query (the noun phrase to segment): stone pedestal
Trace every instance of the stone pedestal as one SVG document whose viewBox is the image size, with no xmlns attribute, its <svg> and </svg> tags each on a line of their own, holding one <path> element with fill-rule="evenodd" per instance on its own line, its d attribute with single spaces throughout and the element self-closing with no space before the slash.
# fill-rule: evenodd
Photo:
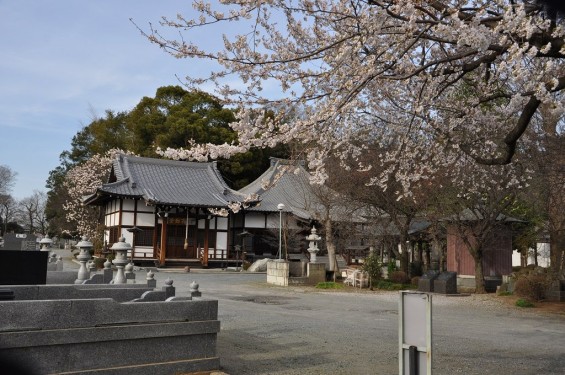
<svg viewBox="0 0 565 375">
<path fill-rule="evenodd" d="M 434 282 L 434 292 L 444 294 L 457 294 L 457 272 L 442 272 L 437 278 Z"/>
<path fill-rule="evenodd" d="M 289 263 L 286 261 L 278 260 L 272 261 L 272 260 L 267 263 L 267 283 L 270 284 L 282 286 L 288 286 L 289 274 Z"/>
<path fill-rule="evenodd" d="M 418 291 L 425 292 L 434 292 L 434 283 L 437 278 L 440 274 L 439 271 L 433 270 L 432 270 L 425 272 L 420 278 L 418 284 Z"/>
<path fill-rule="evenodd" d="M 326 280 L 326 276 L 325 263 L 308 263 L 307 266 L 307 275 L 309 284 L 311 284 L 315 285 L 321 282 L 325 282 Z"/>
</svg>

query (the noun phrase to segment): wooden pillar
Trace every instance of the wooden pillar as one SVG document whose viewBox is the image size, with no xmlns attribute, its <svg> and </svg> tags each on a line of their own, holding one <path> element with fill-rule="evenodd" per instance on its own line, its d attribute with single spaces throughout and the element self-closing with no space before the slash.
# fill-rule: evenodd
<svg viewBox="0 0 565 375">
<path fill-rule="evenodd" d="M 163 216 L 162 220 L 161 241 L 161 249 L 159 259 L 160 266 L 165 264 L 166 255 L 167 243 L 167 222 L 168 218 Z"/>
<path fill-rule="evenodd" d="M 131 257 L 132 261 L 133 261 L 135 254 L 135 245 L 136 231 L 132 232 L 132 244 L 131 242 L 132 247 L 131 252 Z M 137 215 L 138 199 L 134 200 L 134 211 L 133 226 L 135 229 L 137 222 Z"/>
<path fill-rule="evenodd" d="M 202 261 L 202 265 L 206 267 L 208 266 L 209 246 L 209 238 L 208 240 L 209 232 L 209 221 L 208 217 L 205 217 L 204 241 L 204 249 Z"/>
</svg>

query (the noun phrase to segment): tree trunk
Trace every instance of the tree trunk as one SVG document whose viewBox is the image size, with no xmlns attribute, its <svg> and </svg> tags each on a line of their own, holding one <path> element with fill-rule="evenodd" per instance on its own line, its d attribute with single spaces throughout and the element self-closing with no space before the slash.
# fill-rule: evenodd
<svg viewBox="0 0 565 375">
<path fill-rule="evenodd" d="M 410 271 L 409 266 L 410 262 L 408 249 L 408 245 L 406 241 L 402 241 L 401 244 L 402 251 L 400 255 L 400 270 L 405 273 L 407 277 L 410 277 Z"/>
<path fill-rule="evenodd" d="M 473 258 L 475 262 L 475 284 L 476 288 L 475 293 L 478 294 L 485 294 L 486 292 L 485 284 L 483 267 L 482 258 L 482 249 L 475 249 L 472 253 Z"/>
<path fill-rule="evenodd" d="M 559 279 L 564 277 L 565 269 L 564 270 L 565 252 L 565 229 L 560 231 L 555 231 L 550 233 L 550 267 L 553 279 Z"/>
<path fill-rule="evenodd" d="M 333 228 L 331 219 L 327 219 L 324 224 L 325 228 L 326 242 L 326 248 L 328 253 L 329 263 L 329 271 L 333 271 L 334 275 L 339 272 L 336 256 L 336 248 L 332 233 L 333 233 Z"/>
</svg>

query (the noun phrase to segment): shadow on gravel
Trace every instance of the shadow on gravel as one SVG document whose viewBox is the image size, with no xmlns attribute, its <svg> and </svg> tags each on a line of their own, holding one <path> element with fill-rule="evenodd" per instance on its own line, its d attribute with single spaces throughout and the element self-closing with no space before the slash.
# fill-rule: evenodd
<svg viewBox="0 0 565 375">
<path fill-rule="evenodd" d="M 218 354 L 221 360 L 222 371 L 232 374 L 271 374 L 290 369 L 298 374 L 303 370 L 311 368 L 323 369 L 324 365 L 334 360 L 324 352 L 319 350 L 322 348 L 313 348 L 301 340 L 291 341 L 286 338 L 274 333 L 272 337 L 265 337 L 235 329 L 236 330 L 223 331 L 219 334 L 218 347 Z"/>
<path fill-rule="evenodd" d="M 286 304 L 291 300 L 295 300 L 298 298 L 292 297 L 270 296 L 260 295 L 256 296 L 234 297 L 229 298 L 235 301 L 251 302 L 260 304 L 273 305 L 282 305 Z"/>
</svg>

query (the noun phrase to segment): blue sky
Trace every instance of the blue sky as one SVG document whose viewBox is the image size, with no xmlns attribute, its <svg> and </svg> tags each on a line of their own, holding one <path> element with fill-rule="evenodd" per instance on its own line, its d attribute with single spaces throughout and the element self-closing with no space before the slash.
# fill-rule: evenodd
<svg viewBox="0 0 565 375">
<path fill-rule="evenodd" d="M 83 127 L 89 124 L 94 114 L 102 116 L 106 109 L 119 111 L 132 109 L 143 96 L 153 96 L 158 87 L 179 83 L 176 76 L 204 74 L 207 64 L 181 59 L 175 59 L 147 41 L 128 19 L 133 18 L 140 27 L 147 27 L 149 22 L 157 25 L 161 16 L 173 17 L 178 13 L 185 15 L 193 12 L 190 0 L 95 0 L 0 0 L 0 140 L 0 164 L 7 165 L 19 174 L 12 195 L 18 199 L 31 195 L 35 189 L 45 191 L 45 184 L 49 171 L 59 165 L 59 153 L 69 149 L 72 137 Z M 207 37 L 195 35 L 207 44 Z"/>
</svg>

